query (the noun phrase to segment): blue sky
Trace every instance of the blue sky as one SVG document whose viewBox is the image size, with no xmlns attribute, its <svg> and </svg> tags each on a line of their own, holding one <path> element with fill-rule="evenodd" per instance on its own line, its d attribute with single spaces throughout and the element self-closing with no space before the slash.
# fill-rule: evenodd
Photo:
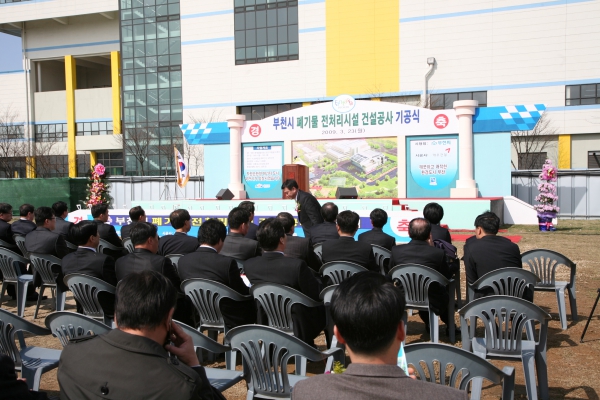
<svg viewBox="0 0 600 400">
<path fill-rule="evenodd" d="M 2 49 L 2 55 L 0 58 L 0 72 L 9 71 L 22 70 L 22 51 L 21 38 L 6 34 L 0 32 L 0 49 Z"/>
</svg>

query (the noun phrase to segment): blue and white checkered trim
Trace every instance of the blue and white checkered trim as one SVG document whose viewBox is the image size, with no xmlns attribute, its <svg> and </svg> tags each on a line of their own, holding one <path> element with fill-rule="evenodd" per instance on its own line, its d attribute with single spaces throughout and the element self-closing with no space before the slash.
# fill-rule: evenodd
<svg viewBox="0 0 600 400">
<path fill-rule="evenodd" d="M 190 124 L 181 124 L 180 127 L 186 139 L 190 145 L 203 144 L 229 144 L 229 129 L 226 122 L 208 122 L 210 123 Z"/>
<path fill-rule="evenodd" d="M 541 116 L 544 112 L 546 107 L 540 104 L 541 105 L 527 105 L 507 106 L 505 107 L 506 111 L 500 113 L 501 118 L 510 126 L 516 126 L 516 130 L 532 130 Z"/>
</svg>

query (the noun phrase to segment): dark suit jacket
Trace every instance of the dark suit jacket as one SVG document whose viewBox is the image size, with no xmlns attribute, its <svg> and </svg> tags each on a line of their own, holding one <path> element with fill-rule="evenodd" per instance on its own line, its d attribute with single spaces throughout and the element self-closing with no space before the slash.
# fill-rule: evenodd
<svg viewBox="0 0 600 400">
<path fill-rule="evenodd" d="M 297 258 L 303 260 L 310 268 L 316 272 L 319 272 L 320 266 L 322 265 L 321 261 L 314 251 L 311 241 L 309 239 L 291 235 L 288 234 L 285 247 L 284 254 L 289 257 Z"/>
<path fill-rule="evenodd" d="M 186 233 L 180 232 L 175 232 L 175 234 L 162 236 L 159 240 L 159 247 L 158 254 L 164 256 L 172 254 L 188 254 L 194 252 L 199 246 L 198 239 L 192 236 L 188 236 Z"/>
<path fill-rule="evenodd" d="M 28 252 L 33 253 L 49 254 L 61 259 L 69 253 L 69 250 L 66 245 L 65 239 L 60 234 L 43 227 L 36 227 L 38 228 L 25 236 L 25 245 Z"/>
<path fill-rule="evenodd" d="M 459 400 L 468 400 L 467 392 L 441 385 L 410 379 L 397 365 L 376 365 L 351 363 L 343 374 L 324 374 L 315 376 L 297 383 L 292 393 L 292 400 L 370 400 L 374 399 L 389 400 L 428 400 L 432 399 Z"/>
<path fill-rule="evenodd" d="M 0 219 L 0 240 L 2 240 L 10 244 L 12 244 L 16 246 L 14 241 L 12 229 L 11 224 L 5 221 Z"/>
<path fill-rule="evenodd" d="M 443 240 L 449 243 L 453 243 L 451 241 L 451 236 L 448 230 L 449 229 L 444 228 L 437 224 L 431 224 L 431 232 L 432 238 L 433 240 L 438 239 Z"/>
<path fill-rule="evenodd" d="M 249 228 L 247 233 L 245 236 L 245 237 L 253 240 L 257 240 L 257 235 L 258 225 L 257 225 L 252 222 L 249 224 Z"/>
<path fill-rule="evenodd" d="M 47 394 L 43 392 L 31 391 L 29 389 L 26 382 L 17 379 L 17 375 L 15 369 L 15 365 L 11 357 L 0 353 L 0 399 L 5 400 L 40 400 L 47 399 Z"/>
<path fill-rule="evenodd" d="M 33 222 L 25 219 L 20 219 L 12 223 L 12 231 L 13 235 L 20 235 L 25 236 L 30 232 L 36 229 L 37 225 Z"/>
<path fill-rule="evenodd" d="M 134 225 L 134 224 L 138 222 L 139 221 L 132 221 L 130 224 L 122 226 L 121 229 L 120 234 L 121 232 L 121 239 L 129 238 L 131 229 Z"/>
<path fill-rule="evenodd" d="M 99 220 L 94 220 L 98 225 L 98 231 L 100 238 L 107 241 L 115 246 L 119 247 L 123 247 L 122 241 L 117 234 L 114 226 L 105 223 Z"/>
<path fill-rule="evenodd" d="M 246 261 L 244 265 L 245 273 L 252 285 L 263 283 L 274 283 L 290 287 L 299 291 L 316 301 L 320 301 L 319 295 L 321 286 L 305 262 L 299 259 L 289 258 L 278 252 L 266 252 L 260 257 L 256 257 Z M 294 335 L 307 343 L 311 344 L 325 326 L 325 307 L 308 308 L 300 305 L 294 305 L 292 309 L 294 328 Z M 262 319 L 263 323 L 267 323 L 267 319 Z"/>
<path fill-rule="evenodd" d="M 74 223 L 66 221 L 64 219 L 60 217 L 56 217 L 56 223 L 55 227 L 54 232 L 58 233 L 63 236 L 67 241 L 68 239 L 70 225 L 71 227 Z"/>
<path fill-rule="evenodd" d="M 312 226 L 322 223 L 323 219 L 320 213 L 321 206 L 317 199 L 309 192 L 305 192 L 301 190 L 298 190 L 296 200 L 298 204 L 298 220 L 305 232 L 305 237 L 310 237 L 310 230 Z"/>
<path fill-rule="evenodd" d="M 140 272 L 144 270 L 153 270 L 161 273 L 170 280 L 179 292 L 181 282 L 176 269 L 173 265 L 170 259 L 164 257 L 153 253 L 148 250 L 140 248 L 136 248 L 133 253 L 128 254 L 120 258 L 116 262 L 116 273 L 117 281 L 121 280 L 130 273 L 135 272 Z"/>
<path fill-rule="evenodd" d="M 375 272 L 381 271 L 375 261 L 375 260 L 371 245 L 363 242 L 356 242 L 353 237 L 341 236 L 336 240 L 329 240 L 322 243 L 322 258 L 323 264 L 334 261 L 346 261 L 355 263 Z"/>
<path fill-rule="evenodd" d="M 221 283 L 234 290 L 242 295 L 249 295 L 249 289 L 243 281 L 240 275 L 237 263 L 233 258 L 218 254 L 215 250 L 209 247 L 199 247 L 195 252 L 187 254 L 178 261 L 178 271 L 182 282 L 188 279 L 199 278 L 207 279 Z M 225 323 L 229 329 L 238 326 L 248 324 L 254 324 L 256 321 L 256 311 L 253 299 L 246 302 L 236 302 L 229 299 L 222 299 L 219 304 Z"/>
<path fill-rule="evenodd" d="M 238 233 L 229 233 L 224 242 L 224 244 L 220 254 L 231 257 L 237 260 L 246 260 L 250 258 L 258 256 L 261 254 L 261 250 L 257 241 L 246 238 Z"/>
<path fill-rule="evenodd" d="M 372 230 L 361 233 L 358 237 L 358 241 L 373 245 L 377 245 L 385 248 L 391 250 L 393 246 L 395 246 L 396 242 L 395 238 L 383 232 L 381 228 L 373 228 Z"/>
<path fill-rule="evenodd" d="M 310 228 L 310 238 L 312 243 L 315 244 L 321 243 L 328 240 L 337 239 L 340 237 L 337 230 L 337 226 L 335 222 L 325 222 L 314 225 Z"/>
</svg>

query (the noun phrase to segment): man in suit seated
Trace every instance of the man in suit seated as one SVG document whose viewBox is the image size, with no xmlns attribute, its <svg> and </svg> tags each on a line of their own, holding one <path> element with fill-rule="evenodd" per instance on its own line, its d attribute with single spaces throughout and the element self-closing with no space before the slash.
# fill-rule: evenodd
<svg viewBox="0 0 600 400">
<path fill-rule="evenodd" d="M 176 230 L 174 235 L 168 235 L 162 236 L 159 240 L 159 247 L 158 254 L 165 256 L 172 254 L 180 254 L 184 255 L 194 252 L 199 246 L 198 240 L 194 237 L 187 235 L 192 226 L 191 217 L 188 211 L 184 209 L 178 209 L 171 212 L 170 217 L 171 226 Z"/>
<path fill-rule="evenodd" d="M 444 211 L 441 205 L 437 203 L 433 202 L 426 205 L 423 210 L 423 215 L 425 219 L 429 221 L 431 225 L 431 229 L 432 239 L 434 240 L 438 239 L 443 240 L 451 244 L 451 236 L 449 232 L 446 228 L 440 226 L 440 222 L 444 215 Z"/>
<path fill-rule="evenodd" d="M 337 228 L 340 238 L 323 242 L 322 247 L 322 260 L 324 264 L 328 262 L 337 261 L 346 261 L 355 263 L 373 271 L 379 271 L 378 265 L 376 264 L 371 244 L 355 241 L 354 236 L 358 228 L 360 218 L 357 213 L 347 210 L 338 214 L 337 219 Z"/>
<path fill-rule="evenodd" d="M 463 259 L 465 266 L 467 280 L 468 284 L 472 284 L 485 274 L 498 269 L 505 268 L 522 268 L 522 264 L 520 250 L 517 244 L 513 243 L 508 239 L 497 235 L 500 224 L 500 219 L 494 212 L 487 212 L 478 216 L 475 221 L 475 235 L 467 240 L 464 247 L 464 255 Z M 494 293 L 491 288 L 485 288 L 475 292 L 475 298 L 483 297 Z M 531 301 L 533 300 L 533 290 L 526 290 L 524 297 L 525 299 Z"/>
<path fill-rule="evenodd" d="M 0 399 L 5 400 L 47 400 L 48 398 L 46 392 L 41 392 L 29 390 L 27 383 L 24 379 L 18 379 L 13 359 L 8 355 L 0 354 Z"/>
<path fill-rule="evenodd" d="M 121 227 L 121 239 L 125 239 L 130 237 L 130 231 L 133 225 L 139 221 L 144 222 L 146 221 L 146 215 L 144 209 L 140 206 L 134 206 L 129 211 L 129 215 L 131 222 L 127 225 Z"/>
<path fill-rule="evenodd" d="M 342 282 L 333 295 L 331 303 L 331 315 L 335 324 L 334 332 L 339 343 L 345 344 L 352 362 L 343 374 L 324 374 L 315 376 L 297 383 L 292 393 L 292 400 L 317 400 L 334 399 L 361 400 L 379 399 L 386 400 L 427 400 L 437 398 L 452 400 L 467 400 L 468 396 L 466 391 L 414 379 L 414 371 L 409 367 L 410 377 L 397 365 L 398 352 L 405 337 L 405 329 L 402 319 L 406 304 L 403 292 L 387 278 L 377 273 L 365 272 L 353 276 Z"/>
<path fill-rule="evenodd" d="M 244 265 L 245 272 L 252 285 L 263 283 L 273 283 L 287 286 L 297 290 L 316 301 L 320 301 L 319 297 L 321 286 L 305 262 L 299 259 L 285 257 L 284 253 L 287 239 L 283 226 L 277 218 L 268 218 L 260 223 L 257 234 L 258 240 L 263 250 L 262 256 L 250 259 Z M 310 345 L 314 345 L 314 339 L 318 336 L 325 326 L 325 306 L 307 308 L 301 305 L 293 305 L 292 312 L 294 335 Z M 259 323 L 267 324 L 267 320 L 263 310 L 259 314 Z"/>
<path fill-rule="evenodd" d="M 65 256 L 62 261 L 62 273 L 56 281 L 64 285 L 64 290 L 68 289 L 63 282 L 63 277 L 70 274 L 76 273 L 88 275 L 102 280 L 111 285 L 116 286 L 117 282 L 115 270 L 115 262 L 113 258 L 107 255 L 98 252 L 97 249 L 99 243 L 98 226 L 94 221 L 85 220 L 70 226 L 69 236 L 78 247 L 76 251 Z M 101 292 L 98 298 L 106 315 L 114 315 L 114 296 Z M 78 303 L 78 312 L 82 312 Z"/>
<path fill-rule="evenodd" d="M 53 211 L 56 218 L 56 225 L 55 232 L 63 236 L 65 240 L 69 241 L 68 235 L 69 233 L 69 228 L 74 224 L 65 220 L 68 215 L 68 206 L 65 202 L 61 201 L 56 201 L 52 206 Z"/>
<path fill-rule="evenodd" d="M 248 231 L 245 236 L 245 237 L 250 239 L 257 240 L 256 234 L 258 227 L 253 221 L 255 214 L 255 209 L 254 202 L 250 201 L 243 201 L 237 206 L 244 209 L 250 214 L 249 221 Z"/>
<path fill-rule="evenodd" d="M 228 216 L 229 233 L 225 240 L 224 245 L 220 254 L 231 257 L 237 260 L 243 261 L 261 254 L 261 250 L 257 241 L 245 237 L 249 228 L 249 221 L 250 215 L 247 210 L 240 207 L 235 207 L 230 212 Z"/>
<path fill-rule="evenodd" d="M 30 204 L 22 204 L 19 209 L 20 218 L 12 224 L 12 231 L 13 235 L 17 235 L 26 236 L 30 232 L 38 228 L 34 222 L 34 206 Z"/>
<path fill-rule="evenodd" d="M 149 270 L 130 274 L 118 284 L 116 289 L 115 320 L 117 328 L 98 336 L 92 336 L 66 346 L 61 354 L 57 378 L 63 398 L 74 399 L 111 398 L 150 399 L 211 400 L 224 399 L 220 392 L 211 386 L 196 355 L 192 339 L 177 323 L 173 322 L 178 293 L 172 283 L 158 272 Z"/>
<path fill-rule="evenodd" d="M 358 237 L 358 241 L 373 245 L 377 245 L 384 248 L 391 250 L 396 243 L 395 238 L 383 232 L 382 228 L 387 223 L 388 217 L 387 213 L 383 210 L 379 208 L 375 208 L 370 214 L 370 218 L 373 228 L 369 231 L 361 233 Z"/>
<path fill-rule="evenodd" d="M 109 221 L 109 215 L 108 204 L 103 203 L 92 206 L 91 211 L 92 216 L 94 220 L 98 225 L 98 231 L 100 238 L 118 247 L 123 247 L 122 241 L 117 234 L 114 226 L 106 223 Z"/>
<path fill-rule="evenodd" d="M 298 214 L 298 220 L 303 229 L 305 237 L 310 238 L 312 237 L 312 227 L 323 222 L 323 219 L 319 212 L 320 206 L 319 202 L 311 193 L 300 190 L 297 182 L 293 179 L 288 179 L 282 183 L 281 187 L 284 196 L 289 199 L 294 199 L 296 203 L 296 210 Z"/>
<path fill-rule="evenodd" d="M 322 264 L 319 258 L 315 253 L 310 239 L 294 236 L 295 219 L 289 212 L 282 212 L 277 215 L 277 217 L 282 224 L 287 236 L 284 254 L 289 257 L 297 258 L 302 260 L 314 271 L 318 273 Z"/>
<path fill-rule="evenodd" d="M 199 278 L 208 279 L 223 284 L 242 295 L 249 295 L 249 290 L 241 278 L 237 263 L 233 258 L 219 254 L 223 246 L 226 235 L 226 226 L 217 219 L 208 219 L 202 224 L 202 228 L 199 232 L 198 240 L 201 244 L 197 250 L 180 258 L 178 265 L 179 276 L 183 282 L 188 279 Z M 256 312 L 254 298 L 244 302 L 237 302 L 226 298 L 221 300 L 219 304 L 225 324 L 228 329 L 247 324 L 254 324 L 256 320 Z"/>
<path fill-rule="evenodd" d="M 10 223 L 9 223 L 12 219 L 12 206 L 7 203 L 0 203 L 0 240 L 4 241 L 8 245 L 8 249 L 15 252 L 20 253 L 15 243 L 13 236 L 12 227 Z"/>
<path fill-rule="evenodd" d="M 340 236 L 337 229 L 336 220 L 338 213 L 338 207 L 332 202 L 327 202 L 321 207 L 320 212 L 324 222 L 311 227 L 311 243 L 315 244 L 324 242 L 325 241 L 333 239 L 339 239 Z"/>
<path fill-rule="evenodd" d="M 409 234 L 411 241 L 405 245 L 393 247 L 390 263 L 390 269 L 400 264 L 419 264 L 436 270 L 449 279 L 453 276 L 446 262 L 446 256 L 444 251 L 433 246 L 433 242 L 431 238 L 431 225 L 425 218 L 415 218 L 409 222 Z M 434 282 L 430 284 L 428 292 L 430 307 L 441 319 L 448 326 L 448 308 L 449 294 L 446 287 Z M 426 331 L 429 332 L 429 313 L 426 311 L 419 311 L 419 315 L 426 325 Z M 448 327 L 446 331 L 448 334 Z"/>
</svg>

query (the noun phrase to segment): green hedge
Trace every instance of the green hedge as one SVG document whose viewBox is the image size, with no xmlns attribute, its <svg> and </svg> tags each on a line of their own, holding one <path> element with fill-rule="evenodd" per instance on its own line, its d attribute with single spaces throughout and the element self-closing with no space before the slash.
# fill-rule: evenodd
<svg viewBox="0 0 600 400">
<path fill-rule="evenodd" d="M 81 204 L 80 200 L 85 200 L 87 193 L 87 184 L 88 180 L 84 178 L 39 178 L 37 179 L 0 179 L 0 202 L 10 203 L 13 207 L 13 214 L 18 215 L 18 209 L 21 204 L 27 203 L 31 204 L 35 207 L 46 206 L 50 206 L 57 201 L 61 200 L 66 202 L 69 206 L 69 210 L 72 211 L 76 209 L 77 204 Z"/>
</svg>

